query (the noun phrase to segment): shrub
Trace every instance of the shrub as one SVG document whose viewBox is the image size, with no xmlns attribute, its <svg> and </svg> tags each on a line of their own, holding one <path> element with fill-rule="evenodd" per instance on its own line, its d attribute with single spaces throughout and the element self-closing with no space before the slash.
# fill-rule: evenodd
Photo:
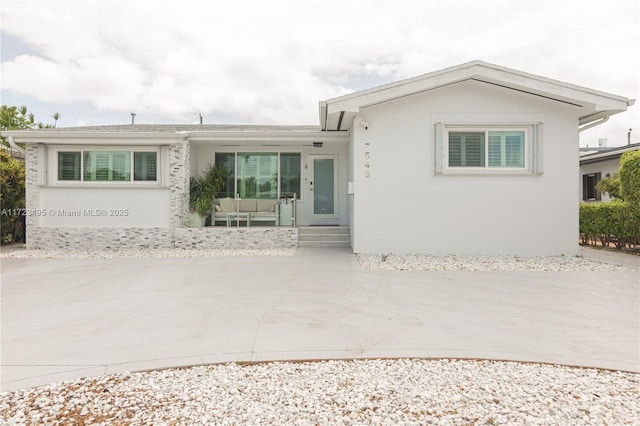
<svg viewBox="0 0 640 426">
<path fill-rule="evenodd" d="M 631 202 L 619 200 L 615 200 L 611 202 L 586 203 L 580 204 L 580 227 L 581 239 L 584 244 L 595 243 L 599 240 L 604 246 L 608 246 L 612 243 L 619 248 L 638 245 L 640 238 L 640 210 Z"/>
<path fill-rule="evenodd" d="M 21 214 L 25 206 L 25 169 L 24 165 L 21 161 L 11 158 L 3 149 L 0 153 L 0 202 L 2 215 L 0 217 L 0 230 L 2 243 L 24 240 L 24 220 L 25 216 Z"/>
<path fill-rule="evenodd" d="M 621 198 L 640 208 L 640 151 L 632 151 L 624 153 L 621 157 L 619 172 Z"/>
</svg>

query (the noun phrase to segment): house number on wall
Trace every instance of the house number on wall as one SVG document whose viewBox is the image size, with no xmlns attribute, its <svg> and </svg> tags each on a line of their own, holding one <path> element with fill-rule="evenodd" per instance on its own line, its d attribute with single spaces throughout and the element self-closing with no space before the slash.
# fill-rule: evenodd
<svg viewBox="0 0 640 426">
<path fill-rule="evenodd" d="M 367 151 L 365 153 L 365 161 L 364 165 L 365 169 L 365 177 L 370 177 L 370 153 L 371 152 Z"/>
</svg>

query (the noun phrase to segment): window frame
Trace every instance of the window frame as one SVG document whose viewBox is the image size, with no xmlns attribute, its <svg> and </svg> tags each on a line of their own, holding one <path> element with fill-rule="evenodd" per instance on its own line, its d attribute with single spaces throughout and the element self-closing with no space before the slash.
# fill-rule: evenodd
<svg viewBox="0 0 640 426">
<path fill-rule="evenodd" d="M 497 174 L 530 172 L 531 166 L 532 126 L 508 125 L 445 125 L 443 139 L 443 171 L 446 173 L 480 173 Z M 524 161 L 522 167 L 512 167 L 490 166 L 490 150 L 489 145 L 490 141 L 489 132 L 522 132 L 524 136 Z M 480 133 L 484 134 L 484 144 L 482 151 L 484 166 L 449 166 L 449 146 L 451 133 Z"/>
<path fill-rule="evenodd" d="M 242 155 L 252 155 L 275 154 L 277 158 L 276 166 L 278 175 L 276 193 L 276 199 L 279 199 L 283 196 L 281 179 L 282 175 L 281 165 L 282 167 L 281 156 L 287 154 L 291 155 L 294 154 L 299 156 L 299 184 L 300 192 L 296 193 L 298 203 L 299 202 L 303 202 L 303 196 L 302 191 L 303 185 L 303 152 L 298 150 L 290 151 L 274 151 L 270 150 L 266 151 L 251 149 L 247 150 L 233 150 L 229 151 L 225 150 L 220 150 L 212 152 L 212 160 L 215 164 L 218 155 L 230 155 L 233 159 L 233 170 L 230 170 L 230 174 L 234 174 L 227 179 L 233 183 L 233 193 L 232 197 L 235 197 L 238 192 L 238 177 L 237 179 L 239 157 Z M 247 198 L 251 200 L 255 198 Z"/>
<path fill-rule="evenodd" d="M 48 184 L 58 186 L 79 186 L 94 187 L 103 186 L 116 187 L 120 186 L 139 187 L 161 187 L 163 183 L 162 176 L 163 171 L 162 154 L 161 147 L 155 146 L 117 146 L 119 145 L 97 146 L 60 145 L 58 146 L 52 146 L 48 148 L 49 165 L 48 169 L 52 171 L 48 179 Z M 85 180 L 85 154 L 89 152 L 129 152 L 129 180 Z M 135 154 L 151 152 L 156 154 L 156 180 L 135 180 Z M 65 180 L 59 179 L 59 153 L 80 153 L 80 180 Z"/>
<path fill-rule="evenodd" d="M 601 201 L 603 195 L 597 189 L 597 185 L 602 178 L 601 172 L 595 172 L 591 173 L 586 173 L 582 175 L 582 190 L 583 194 L 582 201 L 589 202 L 597 201 Z M 593 193 L 593 197 L 589 197 L 590 193 Z"/>
<path fill-rule="evenodd" d="M 542 156 L 544 125 L 539 122 L 513 122 L 490 123 L 434 122 L 435 134 L 435 174 L 443 176 L 467 176 L 471 175 L 482 176 L 520 176 L 542 175 L 544 171 Z M 489 166 L 489 132 L 518 132 L 524 132 L 524 162 L 523 167 L 511 167 Z M 484 166 L 479 167 L 449 166 L 449 134 L 458 132 L 466 133 L 477 132 L 484 132 Z"/>
</svg>

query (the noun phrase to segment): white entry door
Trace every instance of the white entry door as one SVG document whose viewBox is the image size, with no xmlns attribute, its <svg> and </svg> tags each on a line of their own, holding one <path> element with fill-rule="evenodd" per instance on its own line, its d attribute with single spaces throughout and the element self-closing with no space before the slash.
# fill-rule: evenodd
<svg viewBox="0 0 640 426">
<path fill-rule="evenodd" d="M 309 174 L 310 176 L 309 187 L 311 199 L 313 204 L 312 215 L 315 218 L 329 218 L 338 216 L 338 199 L 337 195 L 338 181 L 338 166 L 337 155 L 310 155 L 310 161 L 311 169 Z"/>
</svg>

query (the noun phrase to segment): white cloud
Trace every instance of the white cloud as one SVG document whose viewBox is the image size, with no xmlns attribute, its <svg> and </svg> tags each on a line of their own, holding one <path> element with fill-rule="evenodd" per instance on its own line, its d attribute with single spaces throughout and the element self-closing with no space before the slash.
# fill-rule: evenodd
<svg viewBox="0 0 640 426">
<path fill-rule="evenodd" d="M 475 59 L 479 59 L 629 97 L 638 97 L 638 7 L 635 0 L 620 0 L 603 5 L 582 0 L 545 0 L 429 1 L 373 0 L 369 1 L 309 0 L 209 2 L 189 0 L 173 1 L 4 0 L 3 5 L 3 31 L 24 41 L 31 51 L 2 63 L 2 89 L 52 103 L 89 103 L 101 110 L 162 114 L 183 118 L 197 112 L 214 117 L 237 117 L 238 122 L 313 123 L 317 122 L 317 101 L 340 95 L 369 81 L 379 83 L 409 77 Z M 638 123 L 639 113 L 629 112 L 634 118 L 626 120 Z"/>
</svg>

